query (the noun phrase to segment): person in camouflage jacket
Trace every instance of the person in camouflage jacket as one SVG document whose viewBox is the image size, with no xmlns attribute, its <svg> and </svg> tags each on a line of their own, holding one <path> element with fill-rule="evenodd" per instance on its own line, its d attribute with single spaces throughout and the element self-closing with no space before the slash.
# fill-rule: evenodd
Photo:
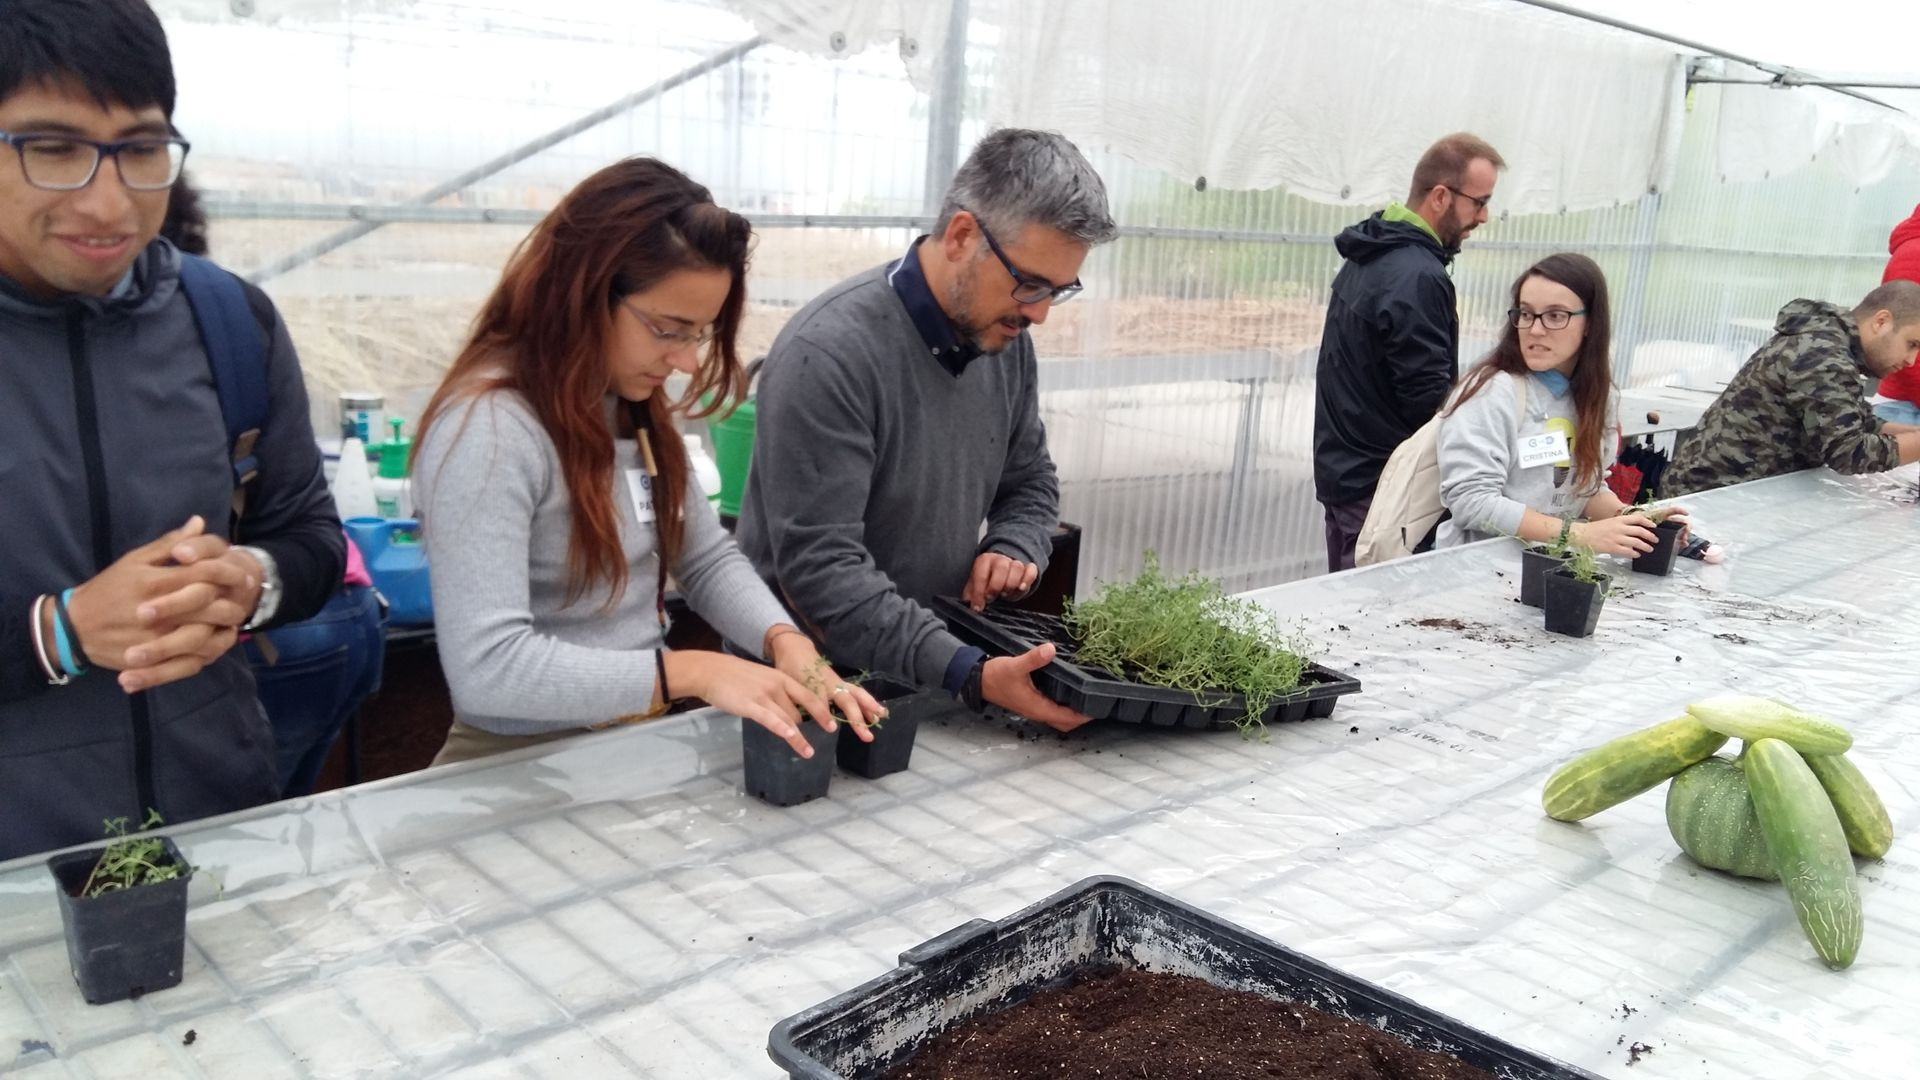
<svg viewBox="0 0 1920 1080">
<path fill-rule="evenodd" d="M 1778 315 L 1775 337 L 1749 359 L 1693 429 L 1681 435 L 1658 494 L 1668 498 L 1824 465 L 1847 475 L 1879 472 L 1920 459 L 1920 427 L 1881 422 L 1865 398 L 1863 380 L 1883 377 L 1912 365 L 1920 348 L 1920 284 L 1900 280 L 1880 285 L 1853 311 L 1822 302 L 1799 299 L 1787 304 Z"/>
</svg>

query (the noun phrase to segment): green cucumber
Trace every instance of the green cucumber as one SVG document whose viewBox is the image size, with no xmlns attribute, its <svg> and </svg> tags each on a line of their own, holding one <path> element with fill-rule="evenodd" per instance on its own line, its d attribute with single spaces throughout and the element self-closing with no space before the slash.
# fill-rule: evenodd
<svg viewBox="0 0 1920 1080">
<path fill-rule="evenodd" d="M 1687 712 L 1713 730 L 1748 742 L 1768 738 L 1779 739 L 1803 754 L 1841 754 L 1852 746 L 1852 736 L 1843 727 L 1774 700 L 1745 694 L 1725 694 L 1689 705 Z"/>
<path fill-rule="evenodd" d="M 1884 857 L 1890 849 L 1893 838 L 1892 822 L 1886 808 L 1864 776 L 1843 754 L 1828 755 L 1805 755 L 1806 762 L 1831 800 L 1850 847 L 1855 854 L 1876 859 Z"/>
<path fill-rule="evenodd" d="M 1542 791 L 1542 804 L 1548 816 L 1560 821 L 1579 821 L 1644 792 L 1712 754 L 1727 742 L 1727 736 L 1713 731 L 1692 717 L 1682 717 L 1621 737 L 1586 752 L 1563 765 L 1550 776 Z"/>
<path fill-rule="evenodd" d="M 1849 967 L 1857 954 L 1863 931 L 1862 904 L 1847 839 L 1830 798 L 1801 754 L 1783 740 L 1765 738 L 1749 743 L 1742 759 L 1752 798 L 1773 863 L 1791 899 L 1801 928 L 1823 961 L 1834 970 Z"/>
<path fill-rule="evenodd" d="M 1686 854 L 1703 866 L 1747 877 L 1769 880 L 1778 879 L 1748 788 L 1744 770 L 1732 759 L 1714 756 L 1689 767 L 1671 779 L 1665 806 L 1670 833 Z"/>
</svg>

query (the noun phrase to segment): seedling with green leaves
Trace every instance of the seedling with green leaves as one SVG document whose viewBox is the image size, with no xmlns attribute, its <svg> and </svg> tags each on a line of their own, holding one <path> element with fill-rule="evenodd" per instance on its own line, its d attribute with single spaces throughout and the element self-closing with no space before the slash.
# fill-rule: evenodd
<svg viewBox="0 0 1920 1080">
<path fill-rule="evenodd" d="M 1308 665 L 1308 646 L 1298 632 L 1286 632 L 1275 615 L 1256 603 L 1227 595 L 1219 583 L 1192 573 L 1175 579 L 1163 575 L 1156 553 L 1149 551 L 1141 575 L 1129 582 L 1105 584 L 1095 600 L 1067 602 L 1062 621 L 1077 650 L 1077 661 L 1146 683 L 1203 695 L 1236 692 L 1244 696 L 1247 710 L 1236 723 L 1244 735 L 1264 734 L 1263 716 L 1276 699 L 1298 688 Z"/>
<path fill-rule="evenodd" d="M 838 704 L 829 684 L 829 679 L 836 679 L 836 685 L 861 686 L 869 677 L 869 673 L 862 672 L 840 679 L 824 656 L 816 656 L 802 682 L 805 687 L 828 703 L 829 707 L 838 708 L 844 717 L 846 709 Z M 879 714 L 867 722 L 869 730 L 877 730 L 887 714 L 884 706 Z M 811 718 L 806 710 L 796 706 L 796 711 L 801 721 Z"/>
<path fill-rule="evenodd" d="M 106 834 L 120 838 L 103 850 L 97 863 L 80 890 L 79 896 L 93 898 L 108 892 L 167 881 L 181 877 L 189 869 L 168 857 L 161 839 L 128 834 L 128 817 L 119 817 L 106 820 Z M 138 831 L 150 830 L 164 822 L 158 811 L 150 808 L 146 819 Z"/>
<path fill-rule="evenodd" d="M 1649 500 L 1634 504 L 1622 510 L 1621 514 L 1641 514 L 1647 516 L 1657 525 L 1665 522 L 1675 511 L 1675 507 L 1656 507 Z"/>
<path fill-rule="evenodd" d="M 1566 570 L 1577 580 L 1585 584 L 1598 585 L 1605 583 L 1609 578 L 1599 570 L 1597 557 L 1591 548 L 1576 544 L 1570 547 L 1567 554 Z"/>
</svg>

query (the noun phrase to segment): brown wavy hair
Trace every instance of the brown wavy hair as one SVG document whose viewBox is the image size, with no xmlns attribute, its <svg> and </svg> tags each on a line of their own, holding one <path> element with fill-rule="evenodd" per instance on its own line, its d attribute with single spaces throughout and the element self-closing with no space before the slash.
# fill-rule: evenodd
<svg viewBox="0 0 1920 1080">
<path fill-rule="evenodd" d="M 1572 477 L 1578 491 L 1602 481 L 1601 448 L 1612 433 L 1606 430 L 1607 412 L 1612 392 L 1610 365 L 1610 310 L 1607 285 L 1601 268 L 1590 258 L 1576 253 L 1559 253 L 1545 257 L 1522 273 L 1511 288 L 1512 307 L 1518 309 L 1520 292 L 1527 279 L 1537 276 L 1566 287 L 1579 297 L 1585 310 L 1585 332 L 1570 381 L 1576 413 Z M 1523 378 L 1530 374 L 1521 350 L 1520 333 L 1509 318 L 1502 336 L 1492 352 L 1463 379 L 1459 393 L 1445 411 L 1449 415 L 1486 385 L 1497 371 Z"/>
<path fill-rule="evenodd" d="M 599 583 L 609 587 L 608 607 L 624 592 L 628 575 L 614 499 L 615 436 L 606 419 L 605 400 L 610 391 L 606 352 L 621 299 L 686 268 L 728 270 L 732 283 L 687 394 L 675 402 L 656 392 L 644 403 L 658 469 L 654 487 L 659 550 L 666 567 L 676 565 L 683 544 L 689 460 L 674 425 L 674 416 L 705 417 L 745 393 L 746 377 L 735 347 L 743 314 L 751 228 L 745 218 L 716 205 L 707 189 L 661 161 L 636 156 L 603 168 L 575 187 L 520 243 L 474 323 L 468 340 L 427 407 L 414 437 L 422 445 L 436 419 L 458 400 L 497 390 L 515 391 L 525 400 L 556 448 L 570 500 L 568 605 Z"/>
</svg>

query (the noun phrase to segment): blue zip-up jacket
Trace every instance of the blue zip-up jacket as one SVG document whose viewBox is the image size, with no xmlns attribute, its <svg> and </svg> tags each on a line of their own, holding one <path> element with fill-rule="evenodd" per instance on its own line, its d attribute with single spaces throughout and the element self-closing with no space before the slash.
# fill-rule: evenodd
<svg viewBox="0 0 1920 1080">
<path fill-rule="evenodd" d="M 8 528 L 0 586 L 0 860 L 97 839 L 111 817 L 141 821 L 150 807 L 171 824 L 254 805 L 277 798 L 273 738 L 239 649 L 187 679 L 127 696 L 111 672 L 96 668 L 63 687 L 50 686 L 34 656 L 28 620 L 33 598 L 88 581 L 122 555 L 201 514 L 213 534 L 228 535 L 233 480 L 226 431 L 208 359 L 178 277 L 179 253 L 158 239 L 136 260 L 131 287 L 115 296 L 38 300 L 0 276 L 0 509 Z M 256 449 L 260 465 L 236 542 L 258 546 L 274 557 L 284 589 L 275 624 L 302 619 L 317 611 L 344 571 L 344 539 L 324 480 L 298 361 L 285 327 L 262 292 L 249 286 L 249 301 L 272 332 L 268 353 L 270 413 Z"/>
</svg>

